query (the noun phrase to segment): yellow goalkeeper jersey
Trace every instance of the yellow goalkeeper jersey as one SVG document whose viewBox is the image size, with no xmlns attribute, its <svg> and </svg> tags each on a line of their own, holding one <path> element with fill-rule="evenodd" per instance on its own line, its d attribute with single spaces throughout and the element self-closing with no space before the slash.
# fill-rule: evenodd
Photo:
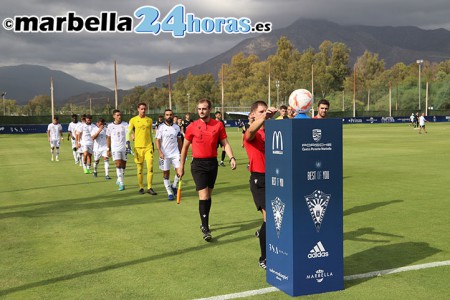
<svg viewBox="0 0 450 300">
<path fill-rule="evenodd" d="M 146 116 L 143 118 L 136 116 L 129 120 L 128 135 L 133 131 L 135 136 L 134 143 L 134 147 L 139 148 L 144 148 L 152 145 L 152 119 Z"/>
</svg>

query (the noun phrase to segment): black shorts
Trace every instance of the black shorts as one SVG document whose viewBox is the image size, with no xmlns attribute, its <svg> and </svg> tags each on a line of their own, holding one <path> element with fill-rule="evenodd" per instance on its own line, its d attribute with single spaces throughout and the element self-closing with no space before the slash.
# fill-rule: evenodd
<svg viewBox="0 0 450 300">
<path fill-rule="evenodd" d="M 218 172 L 218 163 L 217 158 L 193 158 L 191 165 L 191 173 L 196 186 L 197 191 L 207 188 L 207 187 L 213 189 L 214 187 Z"/>
<path fill-rule="evenodd" d="M 265 174 L 263 173 L 252 172 L 250 178 L 250 188 L 256 208 L 260 211 L 261 209 L 265 210 Z"/>
</svg>

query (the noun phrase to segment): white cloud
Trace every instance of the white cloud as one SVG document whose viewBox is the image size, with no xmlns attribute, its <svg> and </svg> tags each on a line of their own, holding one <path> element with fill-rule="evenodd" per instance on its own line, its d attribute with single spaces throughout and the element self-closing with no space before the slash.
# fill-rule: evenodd
<svg viewBox="0 0 450 300">
<path fill-rule="evenodd" d="M 64 34 L 50 33 L 43 34 L 25 33 L 14 33 L 0 28 L 0 65 L 29 64 L 37 64 L 64 71 L 78 78 L 113 88 L 112 62 L 117 59 L 119 72 L 119 88 L 126 89 L 151 82 L 156 78 L 167 74 L 167 62 L 171 61 L 172 71 L 201 63 L 229 49 L 248 36 L 242 35 L 191 35 L 183 39 L 173 39 L 170 34 L 162 34 L 158 36 L 114 33 L 105 34 L 95 33 Z M 208 0 L 173 0 L 145 2 L 136 0 L 124 1 L 118 0 L 80 1 L 58 0 L 16 0 L 3 2 L 0 14 L 0 20 L 17 15 L 64 15 L 69 11 L 76 11 L 80 16 L 99 15 L 101 11 L 117 11 L 122 15 L 132 15 L 137 8 L 143 5 L 154 5 L 164 15 L 177 4 L 184 4 L 187 12 L 192 13 L 199 17 L 248 17 L 253 21 L 272 22 L 275 29 L 287 26 L 299 18 L 316 18 L 325 19 L 342 24 L 355 24 L 385 26 L 410 25 L 428 29 L 443 28 L 450 30 L 450 7 L 447 0 L 378 0 L 301 0 L 251 0 L 247 1 L 231 0 L 214 1 Z"/>
</svg>

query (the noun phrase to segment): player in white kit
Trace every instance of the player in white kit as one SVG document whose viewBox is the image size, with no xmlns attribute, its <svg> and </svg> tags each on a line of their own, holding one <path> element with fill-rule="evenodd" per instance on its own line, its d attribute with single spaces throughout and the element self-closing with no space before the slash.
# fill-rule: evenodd
<svg viewBox="0 0 450 300">
<path fill-rule="evenodd" d="M 111 179 L 109 175 L 109 160 L 107 148 L 106 131 L 107 130 L 104 118 L 100 118 L 96 123 L 98 130 L 91 135 L 94 140 L 94 169 L 93 176 L 97 178 L 97 172 L 99 161 L 102 156 L 104 162 L 105 178 L 107 180 Z"/>
<path fill-rule="evenodd" d="M 77 143 L 79 133 L 81 130 L 82 125 L 86 123 L 86 114 L 83 114 L 81 117 L 81 122 L 78 122 L 77 126 L 75 128 L 75 145 L 77 148 L 77 152 L 79 159 L 79 165 L 81 166 L 85 166 L 86 164 L 85 159 L 83 155 L 82 148 L 78 148 Z"/>
<path fill-rule="evenodd" d="M 113 160 L 115 161 L 117 178 L 116 184 L 119 185 L 119 191 L 125 190 L 124 179 L 124 172 L 126 167 L 127 157 L 126 149 L 127 147 L 127 142 L 126 138 L 128 129 L 128 123 L 122 121 L 122 116 L 120 111 L 116 109 L 113 113 L 114 122 L 110 123 L 107 128 L 106 134 L 107 138 L 107 144 L 108 156 L 112 156 Z"/>
<path fill-rule="evenodd" d="M 91 134 L 95 133 L 97 129 L 98 130 L 96 125 L 92 124 L 92 116 L 88 115 L 86 117 L 86 123 L 81 126 L 79 130 L 77 130 L 78 135 L 77 136 L 77 147 L 82 149 L 83 155 L 83 172 L 86 174 L 92 174 L 90 167 L 91 167 L 91 163 L 93 151 L 93 147 L 94 141 Z"/>
<path fill-rule="evenodd" d="M 156 144 L 159 154 L 159 167 L 163 172 L 163 182 L 168 194 L 168 200 L 174 200 L 175 198 L 177 185 L 179 180 L 176 172 L 175 174 L 173 184 L 170 183 L 170 168 L 171 164 L 177 171 L 180 165 L 180 151 L 182 146 L 181 141 L 181 132 L 180 128 L 177 124 L 173 124 L 173 111 L 170 109 L 166 109 L 164 113 L 164 123 L 159 124 L 156 136 Z"/>
<path fill-rule="evenodd" d="M 50 143 L 51 153 L 51 161 L 55 161 L 53 160 L 59 161 L 60 145 L 60 143 L 63 138 L 62 127 L 60 123 L 59 125 L 59 117 L 55 116 L 52 123 L 49 124 L 47 130 L 48 142 Z M 54 157 L 55 154 L 55 159 Z"/>
<path fill-rule="evenodd" d="M 72 116 L 72 121 L 73 122 L 69 123 L 67 140 L 71 142 L 71 146 L 73 153 L 75 164 L 78 164 L 81 160 L 81 156 L 76 146 L 76 129 L 79 124 L 81 124 L 82 123 L 78 122 L 78 117 L 75 113 Z"/>
</svg>

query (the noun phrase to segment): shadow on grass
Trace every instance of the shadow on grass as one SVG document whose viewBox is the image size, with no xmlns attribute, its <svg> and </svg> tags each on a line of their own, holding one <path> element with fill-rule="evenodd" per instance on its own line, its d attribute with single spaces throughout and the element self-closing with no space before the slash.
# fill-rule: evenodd
<svg viewBox="0 0 450 300">
<path fill-rule="evenodd" d="M 391 240 L 384 239 L 382 240 L 378 239 L 379 237 L 390 238 L 403 238 L 403 236 L 380 232 L 374 231 L 376 230 L 372 227 L 367 227 L 363 228 L 360 228 L 354 231 L 344 233 L 344 240 L 349 240 L 363 242 L 385 243 L 389 243 L 390 241 Z M 363 238 L 364 235 L 371 235 L 375 237 L 372 239 L 367 238 Z"/>
<path fill-rule="evenodd" d="M 343 213 L 343 215 L 346 216 L 357 213 L 365 212 L 371 210 L 373 210 L 380 207 L 386 206 L 391 204 L 405 202 L 402 200 L 392 200 L 390 201 L 380 202 L 376 202 L 365 205 L 357 206 L 354 207 L 346 210 Z"/>
<path fill-rule="evenodd" d="M 244 184 L 236 185 L 232 185 L 232 187 L 229 186 L 233 183 L 228 182 L 224 182 L 216 183 L 213 193 L 213 197 L 217 195 L 217 196 L 221 194 L 222 193 L 228 193 L 231 191 L 239 190 L 241 189 L 248 190 L 250 196 L 250 187 L 248 178 L 245 178 L 245 182 Z"/>
<path fill-rule="evenodd" d="M 431 247 L 428 243 L 420 242 L 407 242 L 403 243 L 393 244 L 381 246 L 376 246 L 372 248 L 349 256 L 344 258 L 345 273 L 350 275 L 359 274 L 403 267 L 413 264 L 426 258 L 441 252 L 441 250 Z M 363 278 L 365 279 L 350 280 L 345 282 L 345 288 L 350 288 L 371 279 L 372 278 Z"/>
<path fill-rule="evenodd" d="M 184 255 L 187 253 L 194 252 L 211 246 L 208 242 L 203 244 L 198 246 L 181 249 L 176 249 L 176 250 L 156 255 L 149 256 L 138 259 L 128 261 L 109 265 L 88 270 L 51 278 L 6 289 L 0 291 L 0 296 L 5 296 L 17 292 L 48 285 L 66 281 L 82 277 L 101 273 L 126 267 L 136 265 L 170 257 L 174 257 Z M 222 241 L 221 245 L 229 244 L 252 238 L 252 236 L 244 236 Z M 260 221 L 253 220 L 248 222 L 242 222 L 239 226 L 242 228 L 249 228 L 253 227 L 255 223 Z M 223 223 L 222 228 L 236 227 L 233 222 L 230 227 Z"/>
<path fill-rule="evenodd" d="M 219 224 L 215 226 L 214 226 L 213 230 L 218 229 L 233 229 L 226 232 L 222 234 L 217 236 L 213 235 L 213 238 L 211 242 L 216 242 L 220 240 L 221 238 L 238 233 L 244 231 L 252 229 L 256 229 L 260 227 L 262 223 L 262 217 L 261 219 L 257 219 L 243 222 L 237 222 L 226 224 Z M 252 238 L 255 235 L 251 235 Z"/>
<path fill-rule="evenodd" d="M 65 187 L 74 186 L 79 187 L 85 184 L 87 185 L 89 184 L 93 184 L 104 183 L 101 181 L 94 181 L 90 182 L 84 183 L 77 182 L 79 183 L 67 184 L 51 185 L 39 186 L 35 186 L 28 188 L 22 188 L 19 190 L 20 192 L 27 191 L 35 191 L 41 189 L 46 190 L 54 188 Z M 10 190 L 0 191 L 0 194 L 12 193 L 13 192 L 18 192 L 17 188 L 13 190 Z"/>
<path fill-rule="evenodd" d="M 2 209 L 20 207 L 34 207 L 33 209 L 0 213 L 0 219 L 19 217 L 38 217 L 52 215 L 67 212 L 72 212 L 78 210 L 100 209 L 138 205 L 164 202 L 168 202 L 166 196 L 158 194 L 157 196 L 152 196 L 148 194 L 138 194 L 137 190 L 127 190 L 113 194 L 104 195 L 103 199 L 107 198 L 107 201 L 100 201 L 91 197 L 59 200 L 36 203 L 25 204 L 6 207 L 2 207 Z"/>
<path fill-rule="evenodd" d="M 108 188 L 107 193 L 94 199 L 94 197 L 76 198 L 19 204 L 0 207 L 0 211 L 8 209 L 31 208 L 25 211 L 9 212 L 0 213 L 0 219 L 16 217 L 36 217 L 69 211 L 91 209 L 96 209 L 137 205 L 152 203 L 168 202 L 167 197 L 167 191 L 158 183 L 153 185 L 158 195 L 154 196 L 147 194 L 142 195 L 138 194 L 138 188 L 131 185 L 123 192 L 114 191 L 117 187 L 111 183 L 111 189 Z M 195 190 L 195 186 L 184 187 L 182 194 L 182 202 L 187 201 L 198 200 L 198 195 Z M 43 189 L 49 189 L 66 186 L 80 186 L 80 182 L 75 184 L 70 184 L 36 187 L 31 188 L 30 190 Z M 226 193 L 220 194 L 230 190 L 226 188 L 220 188 L 214 191 L 213 197 L 223 198 Z M 86 183 L 85 184 L 92 184 L 105 183 L 99 180 Z M 107 201 L 98 201 L 101 199 L 107 199 Z M 247 183 L 244 187 L 248 187 Z"/>
</svg>

